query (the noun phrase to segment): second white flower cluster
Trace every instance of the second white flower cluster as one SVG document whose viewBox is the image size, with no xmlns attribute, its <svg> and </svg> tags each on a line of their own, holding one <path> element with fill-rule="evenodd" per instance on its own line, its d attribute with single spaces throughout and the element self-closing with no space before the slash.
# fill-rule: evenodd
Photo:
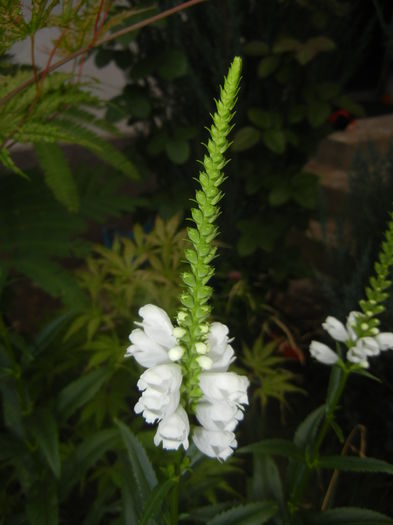
<svg viewBox="0 0 393 525">
<path fill-rule="evenodd" d="M 142 394 L 135 406 L 135 412 L 142 414 L 147 423 L 159 423 L 154 439 L 156 447 L 161 443 L 165 449 L 176 450 L 182 445 L 186 450 L 189 445 L 190 425 L 188 415 L 183 407 L 181 398 L 182 372 L 181 366 L 175 362 L 182 357 L 182 350 L 176 337 L 179 328 L 174 328 L 167 313 L 157 306 L 148 304 L 139 309 L 139 313 L 143 320 L 131 333 L 129 337 L 132 344 L 127 350 L 126 357 L 133 356 L 140 365 L 147 369 L 141 376 L 137 385 Z M 193 429 L 192 440 L 199 449 L 208 456 L 224 460 L 228 458 L 237 446 L 234 430 L 243 416 L 244 405 L 248 404 L 247 389 L 249 385 L 248 379 L 233 372 L 228 372 L 229 365 L 235 360 L 233 349 L 228 338 L 228 327 L 221 323 L 215 322 L 210 325 L 205 352 L 209 357 L 209 369 L 201 372 L 199 376 L 199 386 L 203 394 L 196 407 L 195 415 L 200 425 Z"/>
<path fill-rule="evenodd" d="M 393 333 L 389 332 L 381 332 L 376 328 L 371 329 L 372 336 L 358 337 L 355 331 L 355 327 L 357 323 L 357 319 L 362 315 L 361 312 L 352 311 L 348 316 L 345 327 L 339 320 L 331 316 L 328 316 L 322 326 L 335 341 L 344 343 L 347 347 L 346 360 L 365 368 L 369 367 L 368 358 L 376 356 L 382 352 L 393 348 Z M 328 346 L 318 341 L 312 341 L 310 345 L 310 352 L 313 357 L 323 364 L 334 365 L 338 360 L 340 356 Z M 364 330 L 367 330 L 367 326 L 363 326 Z"/>
</svg>

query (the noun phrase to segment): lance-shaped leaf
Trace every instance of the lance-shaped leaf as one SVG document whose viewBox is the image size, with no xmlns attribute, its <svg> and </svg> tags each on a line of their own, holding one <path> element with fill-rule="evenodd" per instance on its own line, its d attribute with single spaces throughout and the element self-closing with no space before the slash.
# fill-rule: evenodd
<svg viewBox="0 0 393 525">
<path fill-rule="evenodd" d="M 255 454 L 266 455 L 275 455 L 301 460 L 304 458 L 302 451 L 292 442 L 288 440 L 280 439 L 267 439 L 243 447 L 238 450 L 239 453 L 244 453 L 251 452 Z"/>
<path fill-rule="evenodd" d="M 393 519 L 392 519 L 385 515 L 365 508 L 359 508 L 343 507 L 341 508 L 330 509 L 323 512 L 313 513 L 304 517 L 303 520 L 304 525 L 393 525 Z"/>
<path fill-rule="evenodd" d="M 58 427 L 55 418 L 49 409 L 42 409 L 34 412 L 30 418 L 28 426 L 49 466 L 56 478 L 59 478 L 61 469 L 59 450 Z"/>
<path fill-rule="evenodd" d="M 344 471 L 378 473 L 383 473 L 393 475 L 393 465 L 385 461 L 378 459 L 366 457 L 364 458 L 352 456 L 328 456 L 319 458 L 317 465 L 321 468 L 335 469 Z"/>
<path fill-rule="evenodd" d="M 142 503 L 144 503 L 148 500 L 153 489 L 157 484 L 157 478 L 153 468 L 143 447 L 128 427 L 120 421 L 116 421 L 121 436 L 127 451 L 130 464 L 135 479 Z"/>
<path fill-rule="evenodd" d="M 208 522 L 207 525 L 262 525 L 272 518 L 277 512 L 277 505 L 273 502 L 258 502 L 256 503 L 251 503 L 233 508 L 218 515 Z"/>
</svg>

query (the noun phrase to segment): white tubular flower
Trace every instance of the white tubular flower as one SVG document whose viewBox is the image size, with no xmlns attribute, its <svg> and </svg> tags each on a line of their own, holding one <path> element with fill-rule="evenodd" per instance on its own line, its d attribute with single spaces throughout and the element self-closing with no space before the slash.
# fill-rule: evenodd
<svg viewBox="0 0 393 525">
<path fill-rule="evenodd" d="M 243 412 L 235 404 L 222 402 L 211 403 L 203 400 L 196 406 L 196 416 L 199 422 L 204 428 L 208 430 L 233 432 L 235 429 L 239 421 L 243 419 Z"/>
<path fill-rule="evenodd" d="M 135 323 L 140 326 L 141 326 L 146 334 L 149 338 L 167 348 L 170 348 L 176 344 L 176 339 L 173 334 L 174 328 L 167 313 L 161 308 L 151 304 L 147 304 L 139 309 L 138 313 L 143 319 L 142 323 Z"/>
<path fill-rule="evenodd" d="M 174 413 L 178 406 L 180 397 L 180 387 L 182 380 L 182 375 L 180 366 L 176 364 L 163 364 L 146 370 L 141 376 L 137 384 L 138 389 L 142 391 L 142 394 L 135 406 L 134 409 L 137 414 L 141 413 L 148 423 L 153 423 L 166 417 Z"/>
<path fill-rule="evenodd" d="M 247 377 L 239 375 L 233 372 L 202 372 L 200 375 L 200 380 L 199 382 L 201 390 L 204 395 L 206 400 L 213 403 L 222 401 L 228 403 L 232 403 L 238 406 L 244 404 L 248 404 L 247 389 L 249 385 L 249 381 Z"/>
<path fill-rule="evenodd" d="M 357 344 L 349 349 L 347 353 L 347 360 L 351 362 L 359 365 L 364 368 L 369 368 L 369 364 L 367 358 L 367 353 L 365 347 L 364 348 L 362 344 Z"/>
<path fill-rule="evenodd" d="M 233 449 L 237 447 L 237 442 L 233 432 L 208 430 L 201 427 L 196 427 L 193 434 L 193 440 L 198 449 L 205 454 L 210 457 L 225 461 L 233 452 Z"/>
<path fill-rule="evenodd" d="M 330 348 L 326 345 L 317 341 L 312 341 L 309 349 L 311 354 L 315 359 L 324 364 L 329 365 L 334 365 L 338 360 L 338 355 Z"/>
<path fill-rule="evenodd" d="M 169 350 L 177 345 L 177 341 L 173 334 L 174 329 L 168 316 L 164 310 L 154 305 L 148 304 L 139 309 L 139 313 L 143 319 L 143 323 L 135 323 L 142 328 L 133 329 L 129 337 L 132 345 L 128 347 L 125 357 L 133 356 L 140 365 L 146 368 L 152 367 L 166 363 L 170 363 L 171 361 L 168 355 Z"/>
<path fill-rule="evenodd" d="M 169 450 L 177 450 L 182 445 L 186 451 L 189 445 L 188 437 L 190 429 L 188 417 L 184 409 L 179 405 L 175 412 L 161 420 L 158 426 L 154 439 L 154 443 L 157 447 L 162 441 L 163 448 Z"/>
<path fill-rule="evenodd" d="M 323 328 L 328 332 L 331 337 L 337 341 L 344 342 L 350 338 L 350 336 L 343 324 L 339 320 L 332 316 L 328 316 L 322 325 Z"/>
<path fill-rule="evenodd" d="M 378 344 L 381 351 L 385 351 L 391 349 L 393 349 L 393 333 L 387 332 L 383 332 L 378 334 L 375 338 Z"/>
<path fill-rule="evenodd" d="M 360 315 L 361 317 L 362 313 L 358 311 L 352 311 L 347 315 L 346 327 L 349 337 L 352 341 L 354 341 L 358 338 L 354 330 L 354 328 L 356 325 L 356 320 Z"/>
<path fill-rule="evenodd" d="M 230 341 L 228 337 L 229 330 L 227 326 L 218 322 L 213 322 L 210 327 L 207 343 L 208 343 L 208 354 L 213 362 L 212 370 L 219 372 L 226 372 L 229 366 L 235 359 L 233 348 L 228 344 Z"/>
<path fill-rule="evenodd" d="M 380 354 L 380 348 L 376 338 L 370 337 L 363 337 L 358 340 L 355 346 L 357 348 L 362 349 L 359 351 L 364 351 L 365 355 L 368 356 L 375 356 Z"/>
</svg>

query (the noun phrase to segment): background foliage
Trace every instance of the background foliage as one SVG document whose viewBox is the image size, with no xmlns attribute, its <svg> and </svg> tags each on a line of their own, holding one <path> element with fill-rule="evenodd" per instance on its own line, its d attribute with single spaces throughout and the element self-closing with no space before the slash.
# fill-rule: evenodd
<svg viewBox="0 0 393 525">
<path fill-rule="evenodd" d="M 82 1 L 61 3 L 60 13 L 54 14 L 55 2 L 33 1 L 31 19 L 25 19 L 17 1 L 0 5 L 1 80 L 0 85 L 0 160 L 4 166 L 0 178 L 0 284 L 2 316 L 0 322 L 0 504 L 4 525 L 73 523 L 94 524 L 171 523 L 170 494 L 176 484 L 175 457 L 152 446 L 152 431 L 133 415 L 139 369 L 134 362 L 123 360 L 127 339 L 141 305 L 152 301 L 172 313 L 176 310 L 184 240 L 183 213 L 193 192 L 193 178 L 206 136 L 203 129 L 226 68 L 235 54 L 243 54 L 245 67 L 226 186 L 216 275 L 213 283 L 216 318 L 230 325 L 239 358 L 235 365 L 246 370 L 252 382 L 250 397 L 253 401 L 238 436 L 241 446 L 257 442 L 223 465 L 189 451 L 180 488 L 180 515 L 182 523 L 272 523 L 285 523 L 285 505 L 296 468 L 303 465 L 310 435 L 315 435 L 320 419 L 320 408 L 298 425 L 309 409 L 322 402 L 321 383 L 328 375 L 315 367 L 299 368 L 305 357 L 290 328 L 268 301 L 291 277 L 309 272 L 293 244 L 293 232 L 303 229 L 317 209 L 317 178 L 302 169 L 319 141 L 330 129 L 326 119 L 339 106 L 361 115 L 361 109 L 347 93 L 357 85 L 365 51 L 373 41 L 378 21 L 374 11 L 367 17 L 357 1 L 211 0 L 187 12 L 126 35 L 91 52 L 100 67 L 113 60 L 128 78 L 124 91 L 106 105 L 93 96 L 77 75 L 86 55 L 80 54 L 74 75 L 49 71 L 56 55 L 49 56 L 47 68 L 16 67 L 5 53 L 14 41 L 33 37 L 39 28 L 55 26 L 61 30 L 52 50 L 60 57 L 94 46 L 101 37 L 172 6 L 175 2 L 160 0 L 154 8 L 145 2 Z M 356 304 L 370 270 L 370 263 L 391 202 L 391 151 L 384 159 L 374 154 L 359 163 L 352 183 L 348 208 L 352 245 L 345 236 L 334 257 L 338 279 L 330 283 L 331 313 L 341 316 Z M 338 421 L 346 438 L 360 419 L 370 428 L 369 452 L 382 459 L 391 453 L 391 361 L 388 355 L 375 370 L 385 384 L 368 388 L 359 401 L 364 383 L 353 383 L 355 395 L 344 398 L 344 414 Z M 368 466 L 369 472 L 383 471 L 371 482 L 347 473 L 338 480 L 347 490 L 331 494 L 330 505 L 366 505 L 391 515 L 389 468 L 376 463 Z M 307 510 L 318 507 L 330 482 L 321 465 L 299 514 L 299 523 L 392 523 L 376 512 L 350 509 L 313 514 Z M 20 315 L 23 304 L 11 309 L 19 288 L 26 304 L 38 288 L 59 300 L 55 303 L 40 302 L 32 317 L 40 330 L 30 332 Z M 134 128 L 135 136 L 123 154 L 102 138 L 102 133 L 116 134 L 115 123 L 125 118 Z M 17 165 L 12 154 L 15 143 L 33 143 L 38 160 L 33 170 Z M 70 163 L 64 143 L 81 145 L 107 165 Z M 328 452 L 340 449 L 340 430 L 327 443 Z M 28 78 L 34 80 L 10 99 L 3 99 Z M 271 439 L 274 434 L 286 438 L 295 431 L 294 443 Z M 324 466 L 341 468 L 340 460 L 329 458 Z M 379 20 L 390 15 L 380 1 Z M 105 108 L 105 118 L 98 118 L 92 109 Z M 310 396 L 294 395 L 307 387 Z"/>
</svg>

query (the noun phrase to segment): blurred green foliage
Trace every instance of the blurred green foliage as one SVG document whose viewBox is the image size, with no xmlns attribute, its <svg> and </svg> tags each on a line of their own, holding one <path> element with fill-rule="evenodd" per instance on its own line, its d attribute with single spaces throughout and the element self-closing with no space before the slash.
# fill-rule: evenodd
<svg viewBox="0 0 393 525">
<path fill-rule="evenodd" d="M 342 33 L 352 14 L 350 2 L 280 2 L 273 0 L 245 3 L 238 0 L 212 2 L 194 9 L 191 16 L 183 19 L 169 19 L 145 31 L 134 34 L 121 47 L 109 45 L 96 51 L 96 65 L 104 65 L 112 60 L 126 73 L 127 83 L 122 94 L 112 99 L 106 117 L 115 122 L 125 117 L 131 125 L 142 125 L 143 135 L 136 143 L 136 152 L 140 157 L 141 169 L 156 174 L 158 191 L 149 201 L 148 207 L 167 217 L 183 209 L 191 192 L 190 183 L 195 172 L 194 158 L 201 156 L 200 144 L 206 138 L 201 133 L 200 116 L 212 111 L 211 101 L 229 60 L 235 53 L 244 55 L 245 71 L 237 113 L 237 130 L 233 138 L 233 159 L 227 169 L 231 184 L 227 186 L 222 219 L 223 240 L 238 249 L 231 252 L 222 264 L 229 271 L 236 260 L 237 268 L 247 272 L 251 267 L 266 275 L 266 287 L 282 282 L 307 270 L 300 264 L 299 254 L 293 240 L 295 231 L 304 230 L 317 205 L 318 181 L 316 176 L 304 172 L 303 167 L 312 154 L 318 142 L 329 130 L 327 120 L 332 110 L 339 107 L 360 115 L 362 109 L 344 94 L 344 63 L 338 56 L 338 47 L 350 37 Z M 161 0 L 158 5 L 163 9 L 169 6 L 170 2 Z M 141 7 L 146 3 L 140 1 L 135 4 Z"/>
</svg>

